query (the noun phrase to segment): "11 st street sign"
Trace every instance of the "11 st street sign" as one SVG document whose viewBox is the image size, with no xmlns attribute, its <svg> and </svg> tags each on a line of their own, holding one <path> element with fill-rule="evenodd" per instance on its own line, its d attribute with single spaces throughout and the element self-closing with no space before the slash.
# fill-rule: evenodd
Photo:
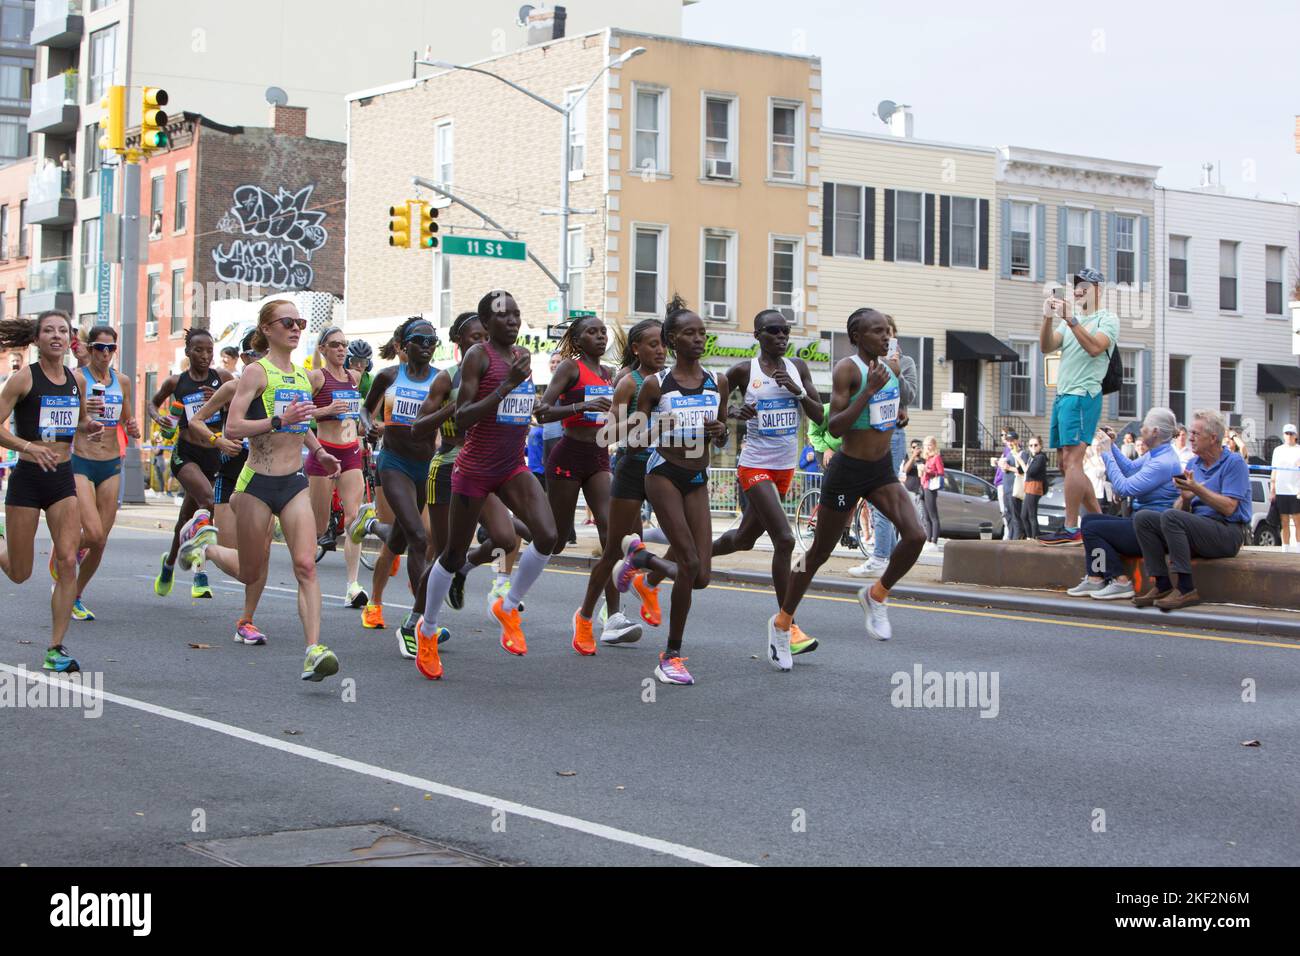
<svg viewBox="0 0 1300 956">
<path fill-rule="evenodd" d="M 498 240 L 474 238 L 459 236 L 443 236 L 440 250 L 446 254 L 522 261 L 526 259 L 526 243 L 518 241 Z"/>
</svg>

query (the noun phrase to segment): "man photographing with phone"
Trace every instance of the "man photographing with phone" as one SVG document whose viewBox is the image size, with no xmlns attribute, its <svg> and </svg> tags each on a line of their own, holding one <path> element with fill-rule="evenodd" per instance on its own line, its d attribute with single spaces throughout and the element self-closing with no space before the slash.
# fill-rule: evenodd
<svg viewBox="0 0 1300 956">
<path fill-rule="evenodd" d="M 1058 350 L 1062 352 L 1050 422 L 1050 446 L 1059 449 L 1060 467 L 1065 477 L 1064 527 L 1039 539 L 1044 544 L 1068 544 L 1082 541 L 1079 517 L 1081 509 L 1096 514 L 1101 509 L 1082 464 L 1100 420 L 1102 407 L 1102 383 L 1108 369 L 1110 350 L 1118 340 L 1119 321 L 1112 311 L 1098 308 L 1103 277 L 1096 269 L 1083 268 L 1073 278 L 1073 295 L 1067 299 L 1061 290 L 1045 301 L 1039 344 L 1045 356 Z M 1032 534 L 1034 529 L 1026 529 L 1026 535 Z"/>
</svg>

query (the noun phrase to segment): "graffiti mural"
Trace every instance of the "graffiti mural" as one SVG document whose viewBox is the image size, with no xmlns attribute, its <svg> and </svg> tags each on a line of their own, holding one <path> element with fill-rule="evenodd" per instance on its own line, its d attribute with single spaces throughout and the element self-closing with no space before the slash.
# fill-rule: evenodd
<svg viewBox="0 0 1300 956">
<path fill-rule="evenodd" d="M 323 223 L 328 213 L 307 208 L 316 184 L 310 184 L 294 193 L 281 186 L 275 194 L 256 185 L 243 185 L 234 190 L 232 208 L 218 223 L 218 228 L 230 234 L 241 233 L 256 239 L 233 239 L 228 246 L 218 245 L 212 252 L 218 277 L 224 281 L 258 284 L 278 289 L 309 289 L 315 275 L 310 263 L 314 253 L 328 242 L 328 233 Z"/>
</svg>

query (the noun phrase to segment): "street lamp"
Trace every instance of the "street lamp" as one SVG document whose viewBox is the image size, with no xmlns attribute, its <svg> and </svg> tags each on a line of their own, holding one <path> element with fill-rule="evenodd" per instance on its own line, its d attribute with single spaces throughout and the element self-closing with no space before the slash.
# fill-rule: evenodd
<svg viewBox="0 0 1300 956">
<path fill-rule="evenodd" d="M 571 132 L 571 113 L 606 71 L 615 66 L 621 66 L 633 58 L 646 52 L 646 48 L 638 46 L 630 49 L 603 66 L 582 91 L 566 105 L 557 104 L 495 73 L 479 68 L 459 65 L 440 60 L 417 60 L 417 64 L 441 69 L 477 73 L 494 78 L 527 96 L 531 99 L 561 114 L 563 122 L 560 211 L 561 229 L 557 288 L 560 294 L 560 308 L 561 322 L 568 319 L 570 292 L 568 280 L 568 224 L 570 212 L 569 197 L 569 143 Z"/>
</svg>

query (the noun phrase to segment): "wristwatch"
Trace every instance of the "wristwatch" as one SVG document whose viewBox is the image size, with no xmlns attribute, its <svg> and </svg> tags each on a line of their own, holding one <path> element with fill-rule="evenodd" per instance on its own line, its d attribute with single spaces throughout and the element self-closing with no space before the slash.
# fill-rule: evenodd
<svg viewBox="0 0 1300 956">
<path fill-rule="evenodd" d="M 282 420 L 280 416 L 276 415 L 270 419 L 272 426 L 272 432 L 279 431 L 282 429 Z"/>
</svg>

